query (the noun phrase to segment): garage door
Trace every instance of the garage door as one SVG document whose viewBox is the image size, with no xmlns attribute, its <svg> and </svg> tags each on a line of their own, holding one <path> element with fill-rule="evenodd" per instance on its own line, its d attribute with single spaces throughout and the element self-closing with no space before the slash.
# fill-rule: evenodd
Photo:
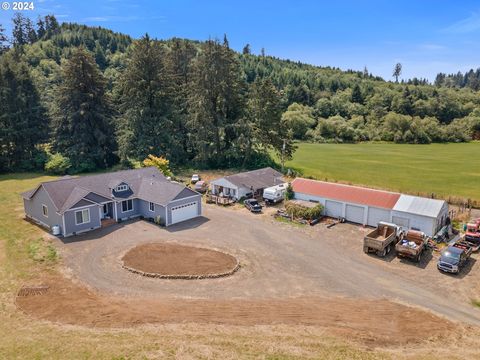
<svg viewBox="0 0 480 360">
<path fill-rule="evenodd" d="M 325 205 L 325 215 L 328 216 L 336 218 L 342 217 L 343 211 L 343 203 L 333 201 L 329 200 L 326 200 Z"/>
<path fill-rule="evenodd" d="M 171 224 L 173 224 L 193 218 L 197 216 L 198 216 L 198 203 L 196 202 L 192 202 L 190 203 L 178 206 L 172 207 L 171 214 L 172 219 L 171 220 Z"/>
<path fill-rule="evenodd" d="M 402 227 L 406 229 L 409 229 L 409 220 L 410 219 L 401 217 L 395 216 L 392 217 L 392 222 L 397 225 Z"/>
<path fill-rule="evenodd" d="M 385 222 L 390 222 L 390 210 L 381 209 L 379 208 L 371 207 L 369 208 L 367 224 L 370 226 L 377 226 L 378 223 L 382 221 Z"/>
<path fill-rule="evenodd" d="M 352 205 L 347 204 L 346 207 L 346 217 L 345 215 L 346 220 L 352 222 L 360 224 L 364 224 L 364 211 L 365 211 L 364 207 Z"/>
</svg>

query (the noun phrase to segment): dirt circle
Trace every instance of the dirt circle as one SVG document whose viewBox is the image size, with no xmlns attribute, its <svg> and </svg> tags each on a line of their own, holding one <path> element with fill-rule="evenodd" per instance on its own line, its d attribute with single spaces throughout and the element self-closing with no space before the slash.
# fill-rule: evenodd
<svg viewBox="0 0 480 360">
<path fill-rule="evenodd" d="M 239 269 L 239 264 L 236 258 L 231 255 L 218 251 L 209 249 L 175 244 L 161 243 L 152 243 L 137 246 L 129 250 L 122 258 L 124 268 L 130 271 L 144 276 L 171 279 L 195 279 L 224 277 L 232 274 Z"/>
</svg>

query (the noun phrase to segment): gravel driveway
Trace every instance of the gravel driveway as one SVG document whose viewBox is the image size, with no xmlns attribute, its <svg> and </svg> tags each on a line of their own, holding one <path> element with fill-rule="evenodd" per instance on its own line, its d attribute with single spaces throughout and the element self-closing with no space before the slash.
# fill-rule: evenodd
<svg viewBox="0 0 480 360">
<path fill-rule="evenodd" d="M 340 295 L 350 297 L 375 298 L 386 298 L 423 307 L 454 320 L 480 325 L 480 310 L 468 305 L 468 298 L 474 296 L 480 288 L 477 264 L 461 277 L 453 277 L 440 274 L 435 268 L 435 259 L 426 260 L 418 266 L 398 260 L 392 256 L 383 259 L 362 254 L 362 239 L 367 230 L 355 225 L 341 224 L 329 229 L 321 224 L 314 227 L 297 227 L 277 222 L 267 215 L 253 215 L 242 209 L 228 209 L 205 205 L 203 217 L 164 229 L 143 221 L 136 221 L 119 224 L 84 235 L 66 239 L 57 243 L 65 263 L 65 272 L 94 289 L 102 292 L 129 297 L 219 299 L 265 299 L 322 295 Z M 173 242 L 216 249 L 235 255 L 243 267 L 234 275 L 227 278 L 191 281 L 187 280 L 165 280 L 145 278 L 122 269 L 120 260 L 126 251 L 137 245 L 151 242 Z"/>
</svg>

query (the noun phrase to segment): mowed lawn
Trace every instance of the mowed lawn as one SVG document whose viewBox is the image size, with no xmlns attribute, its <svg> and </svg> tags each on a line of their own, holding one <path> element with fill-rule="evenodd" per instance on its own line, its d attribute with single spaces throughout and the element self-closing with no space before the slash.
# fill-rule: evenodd
<svg viewBox="0 0 480 360">
<path fill-rule="evenodd" d="M 433 193 L 439 197 L 455 197 L 475 200 L 480 203 L 480 141 L 471 143 L 418 145 L 402 144 L 376 143 L 346 144 L 320 144 L 300 143 L 292 161 L 286 162 L 286 166 L 299 170 L 306 176 L 310 176 L 322 180 L 337 181 L 402 192 L 427 195 Z"/>
</svg>

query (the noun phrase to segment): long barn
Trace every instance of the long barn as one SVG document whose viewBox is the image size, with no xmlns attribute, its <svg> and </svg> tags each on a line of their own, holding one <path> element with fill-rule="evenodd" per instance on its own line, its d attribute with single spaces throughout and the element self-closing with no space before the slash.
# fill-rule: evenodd
<svg viewBox="0 0 480 360">
<path fill-rule="evenodd" d="M 324 206 L 324 215 L 337 218 L 343 217 L 348 221 L 364 225 L 375 226 L 381 221 L 391 222 L 408 229 L 412 229 L 422 231 L 429 236 L 433 236 L 445 223 L 448 216 L 448 203 L 442 200 L 406 195 L 398 193 L 342 184 L 300 178 L 296 178 L 292 183 L 296 199 L 318 202 Z"/>
</svg>

